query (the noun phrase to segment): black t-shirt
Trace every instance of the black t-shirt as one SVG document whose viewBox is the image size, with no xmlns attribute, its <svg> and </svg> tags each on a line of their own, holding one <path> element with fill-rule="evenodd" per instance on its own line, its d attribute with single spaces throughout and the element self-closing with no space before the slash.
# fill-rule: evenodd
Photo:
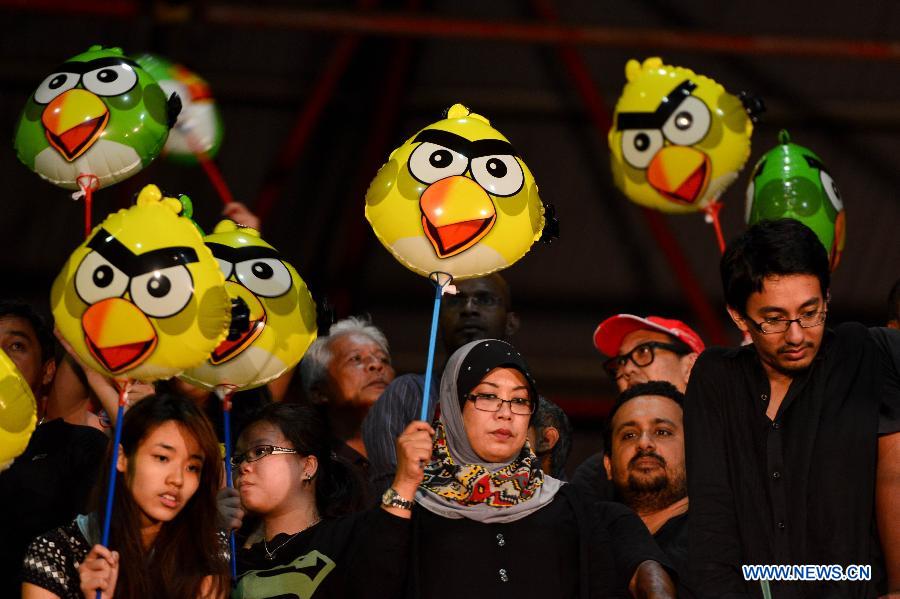
<svg viewBox="0 0 900 599">
<path fill-rule="evenodd" d="M 53 529 L 70 523 L 78 513 L 83 512 L 99 471 L 108 440 L 102 432 L 90 427 L 70 424 L 61 419 L 56 419 L 36 427 L 25 451 L 8 469 L 0 474 L 0 514 L 4 514 L 0 546 L 0 597 L 17 597 L 20 592 L 22 560 L 29 543 L 37 536 Z"/>
<path fill-rule="evenodd" d="M 580 507 L 574 502 L 581 501 L 574 486 L 566 485 L 549 504 L 519 520 L 503 524 L 487 524 L 467 519 L 448 519 L 416 507 L 415 520 L 414 567 L 406 597 L 419 597 L 456 599 L 475 595 L 548 599 L 628 597 L 627 586 L 637 566 L 645 560 L 655 560 L 667 566 L 667 561 L 640 520 L 631 510 L 621 504 L 600 502 Z"/>
<path fill-rule="evenodd" d="M 796 375 L 773 421 L 765 415 L 771 388 L 754 346 L 708 349 L 694 365 L 685 403 L 686 463 L 691 514 L 689 532 L 691 580 L 697 585 L 698 595 L 710 598 L 761 596 L 758 583 L 744 582 L 740 565 L 864 564 L 873 566 L 871 582 L 773 582 L 773 598 L 826 597 L 873 598 L 884 588 L 884 567 L 875 524 L 874 495 L 879 435 L 900 430 L 900 386 L 896 359 L 900 333 L 850 323 L 826 332 L 821 347 L 810 368 Z"/>
<path fill-rule="evenodd" d="M 404 579 L 392 575 L 396 564 L 408 559 L 409 521 L 390 514 L 379 507 L 346 517 L 324 521 L 297 535 L 279 534 L 265 545 L 261 542 L 238 552 L 238 582 L 231 599 L 278 599 L 393 598 L 402 592 Z"/>
<path fill-rule="evenodd" d="M 665 554 L 678 575 L 677 584 L 677 596 L 681 599 L 693 599 L 695 595 L 688 580 L 688 520 L 689 512 L 671 518 L 652 536 Z"/>
</svg>

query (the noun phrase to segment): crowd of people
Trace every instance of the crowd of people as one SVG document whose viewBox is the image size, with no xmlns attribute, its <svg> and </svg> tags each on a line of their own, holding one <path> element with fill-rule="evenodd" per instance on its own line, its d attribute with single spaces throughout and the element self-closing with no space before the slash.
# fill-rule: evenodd
<svg viewBox="0 0 900 599">
<path fill-rule="evenodd" d="M 748 342 L 738 347 L 706 347 L 699 334 L 675 316 L 612 315 L 594 331 L 598 370 L 604 367 L 619 391 L 603 431 L 603 444 L 566 476 L 573 431 L 566 414 L 545 395 L 513 341 L 521 324 L 507 282 L 498 274 L 459 282 L 442 303 L 439 325 L 447 361 L 435 366 L 427 418 L 420 421 L 425 384 L 424 374 L 395 375 L 387 337 L 368 318 L 350 317 L 333 323 L 308 349 L 298 369 L 260 390 L 235 395 L 235 447 L 229 465 L 221 460 L 221 417 L 208 393 L 176 380 L 133 388 L 122 423 L 120 450 L 114 460 L 105 413 L 113 415 L 116 398 L 111 382 L 81 366 L 32 307 L 14 299 L 0 302 L 0 341 L 40 401 L 41 421 L 24 452 L 0 477 L 0 499 L 6 519 L 0 551 L 0 596 L 34 598 L 281 598 L 453 598 L 488 594 L 549 598 L 900 598 L 900 280 L 890 293 L 886 328 L 829 322 L 830 280 L 828 257 L 816 234 L 795 220 L 759 222 L 729 244 L 719 266 L 728 313 Z M 868 567 L 868 576 L 819 576 L 812 580 L 747 575 L 746 565 L 827 565 Z M 110 467 L 118 471 L 109 544 L 99 543 Z M 290 377 L 299 378 L 303 398 L 284 397 Z M 231 469 L 235 487 L 224 485 L 226 467 Z"/>
</svg>

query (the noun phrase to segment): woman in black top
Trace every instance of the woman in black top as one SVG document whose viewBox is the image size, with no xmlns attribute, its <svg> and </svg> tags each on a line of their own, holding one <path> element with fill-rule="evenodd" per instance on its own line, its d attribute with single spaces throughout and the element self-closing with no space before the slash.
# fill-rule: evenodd
<svg viewBox="0 0 900 599">
<path fill-rule="evenodd" d="M 327 427 L 320 413 L 312 407 L 293 404 L 274 404 L 264 408 L 239 436 L 233 461 L 234 480 L 243 508 L 261 519 L 260 537 L 237 553 L 238 579 L 232 598 L 259 599 L 274 597 L 303 597 L 307 599 L 393 597 L 402 592 L 403 582 L 391 573 L 398 560 L 404 559 L 408 551 L 409 513 L 396 508 L 380 507 L 345 517 L 355 504 L 354 479 L 348 466 L 331 453 Z M 422 431 L 397 454 L 402 464 L 424 462 L 430 454 L 430 426 L 418 424 Z M 243 510 L 227 515 L 238 519 L 232 525 L 239 525 Z M 397 486 L 406 487 L 395 479 Z"/>
<path fill-rule="evenodd" d="M 522 357 L 510 344 L 495 339 L 468 343 L 452 355 L 443 374 L 440 390 L 440 416 L 437 422 L 432 456 L 416 495 L 410 560 L 398 563 L 395 570 L 402 573 L 408 563 L 407 597 L 452 598 L 482 594 L 527 598 L 595 598 L 627 595 L 630 577 L 639 564 L 616 564 L 608 530 L 631 527 L 625 538 L 650 536 L 638 518 L 623 506 L 600 503 L 587 505 L 571 487 L 543 473 L 525 437 L 538 396 L 536 386 Z M 655 597 L 675 596 L 670 585 Z M 616 575 L 627 571 L 629 578 Z"/>
</svg>

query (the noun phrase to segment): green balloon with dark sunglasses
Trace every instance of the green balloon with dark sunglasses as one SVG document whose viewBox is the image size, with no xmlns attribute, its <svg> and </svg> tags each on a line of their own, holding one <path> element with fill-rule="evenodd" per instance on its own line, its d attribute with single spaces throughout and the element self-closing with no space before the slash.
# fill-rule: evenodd
<svg viewBox="0 0 900 599">
<path fill-rule="evenodd" d="M 792 143 L 786 130 L 779 132 L 779 145 L 762 156 L 755 166 L 746 193 L 746 219 L 749 226 L 766 219 L 792 218 L 803 223 L 814 231 L 827 250 L 832 271 L 836 268 L 845 245 L 846 231 L 846 218 L 842 198 L 832 177 L 818 156 L 808 148 Z"/>
</svg>

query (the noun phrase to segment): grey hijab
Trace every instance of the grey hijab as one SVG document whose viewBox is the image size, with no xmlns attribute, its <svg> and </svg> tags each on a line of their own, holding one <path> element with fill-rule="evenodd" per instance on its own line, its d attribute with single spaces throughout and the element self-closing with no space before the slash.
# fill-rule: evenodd
<svg viewBox="0 0 900 599">
<path fill-rule="evenodd" d="M 461 391 L 457 388 L 461 370 L 470 352 L 480 343 L 503 343 L 511 352 L 509 362 L 495 359 L 495 363 L 484 365 L 485 372 L 500 366 L 510 366 L 519 369 L 525 368 L 524 373 L 534 387 L 522 357 L 508 344 L 494 340 L 472 341 L 459 349 L 449 358 L 440 383 L 440 419 L 444 426 L 449 453 L 456 463 L 480 465 L 492 473 L 512 462 L 495 463 L 485 462 L 476 453 L 469 443 L 463 422 L 460 403 Z M 416 494 L 416 502 L 428 511 L 447 518 L 456 519 L 466 518 L 485 523 L 506 523 L 521 519 L 549 504 L 563 483 L 543 473 L 543 482 L 529 499 L 507 507 L 498 507 L 485 504 L 465 505 L 449 500 L 421 487 Z M 471 389 L 464 389 L 466 394 Z"/>
</svg>

